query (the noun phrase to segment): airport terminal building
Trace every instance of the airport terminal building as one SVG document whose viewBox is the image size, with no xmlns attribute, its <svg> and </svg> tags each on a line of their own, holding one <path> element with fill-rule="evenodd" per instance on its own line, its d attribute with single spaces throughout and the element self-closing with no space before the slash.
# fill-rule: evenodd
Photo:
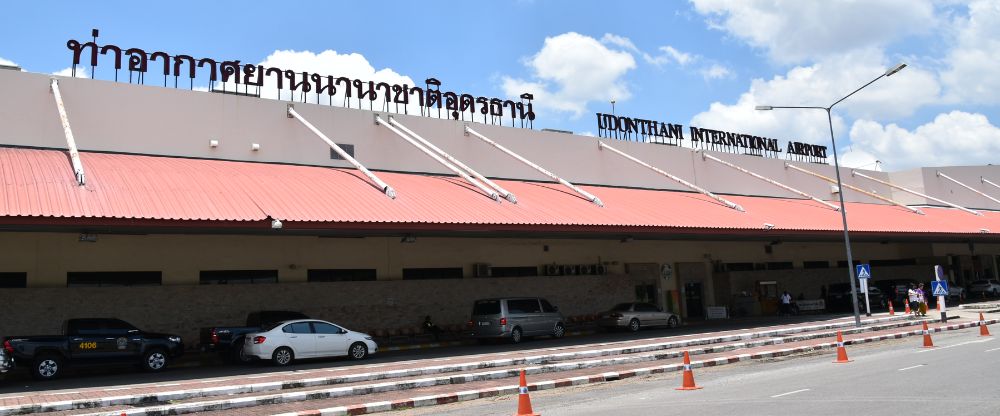
<svg viewBox="0 0 1000 416">
<path fill-rule="evenodd" d="M 941 265 L 956 284 L 997 277 L 1000 225 L 1000 166 L 958 166 L 890 172 L 842 169 L 843 191 L 830 183 L 835 169 L 826 162 L 825 148 L 620 116 L 597 115 L 601 138 L 541 129 L 546 123 L 533 117 L 529 93 L 517 102 L 444 92 L 435 78 L 422 87 L 385 85 L 223 63 L 200 66 L 218 85 L 209 92 L 186 89 L 187 57 L 163 55 L 165 87 L 158 84 L 160 61 L 143 61 L 127 74 L 146 77 L 143 83 L 62 77 L 0 69 L 0 308 L 6 334 L 56 331 L 63 318 L 112 315 L 146 328 L 194 337 L 198 327 L 240 322 L 249 311 L 294 309 L 362 331 L 415 327 L 429 314 L 441 325 L 462 325 L 475 299 L 511 295 L 543 296 L 568 316 L 589 315 L 630 300 L 651 301 L 689 318 L 704 317 L 708 307 L 727 307 L 731 314 L 772 314 L 782 290 L 806 300 L 822 298 L 828 285 L 849 281 L 837 192 L 844 192 L 855 261 L 872 264 L 873 279 L 933 279 L 933 265 Z M 266 73 L 291 93 L 286 101 L 255 96 Z M 77 42 L 75 59 L 85 64 L 91 53 Z M 227 83 L 238 93 L 214 91 Z"/>
</svg>

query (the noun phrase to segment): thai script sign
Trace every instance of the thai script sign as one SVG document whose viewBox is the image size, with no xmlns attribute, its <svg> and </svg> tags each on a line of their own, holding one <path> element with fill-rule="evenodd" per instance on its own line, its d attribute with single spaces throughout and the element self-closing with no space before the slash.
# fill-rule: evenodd
<svg viewBox="0 0 1000 416">
<path fill-rule="evenodd" d="M 529 93 L 520 94 L 518 101 L 441 91 L 441 82 L 434 78 L 427 78 L 423 87 L 371 81 L 242 63 L 238 60 L 218 60 L 210 58 L 198 58 L 183 54 L 173 55 L 159 51 L 149 53 L 139 48 L 123 48 L 112 44 L 97 45 L 98 29 L 92 29 L 93 40 L 85 43 L 72 39 L 67 42 L 67 47 L 72 53 L 72 74 L 76 76 L 76 68 L 86 56 L 90 64 L 92 79 L 99 60 L 112 59 L 115 70 L 115 81 L 118 81 L 118 73 L 126 63 L 130 82 L 145 83 L 145 75 L 152 70 L 158 73 L 161 65 L 165 88 L 172 75 L 175 89 L 181 76 L 189 77 L 189 88 L 193 89 L 199 71 L 208 71 L 208 89 L 215 92 L 215 83 L 221 81 L 224 93 L 227 83 L 235 84 L 237 94 L 240 85 L 244 85 L 244 95 L 258 96 L 268 79 L 272 81 L 268 84 L 277 86 L 279 97 L 281 91 L 290 91 L 293 100 L 297 91 L 302 102 L 315 95 L 316 103 L 320 104 L 320 97 L 326 95 L 331 106 L 335 95 L 343 96 L 343 106 L 349 106 L 353 96 L 359 109 L 364 101 L 368 101 L 370 110 L 381 104 L 381 110 L 399 113 L 408 114 L 411 103 L 415 105 L 423 116 L 464 120 L 467 115 L 475 123 L 477 113 L 482 116 L 482 123 L 503 124 L 506 116 L 513 127 L 519 121 L 521 127 L 532 128 L 535 117 L 532 105 L 533 95 Z M 250 92 L 249 87 L 255 87 L 255 93 Z"/>
<path fill-rule="evenodd" d="M 787 159 L 819 163 L 827 163 L 826 147 L 800 142 L 789 142 L 783 151 L 777 139 L 690 126 L 688 130 L 690 135 L 690 147 L 733 153 L 776 158 L 785 153 Z M 598 137 L 622 140 L 629 140 L 678 146 L 682 146 L 685 139 L 683 125 L 602 113 L 597 113 L 598 129 Z"/>
</svg>

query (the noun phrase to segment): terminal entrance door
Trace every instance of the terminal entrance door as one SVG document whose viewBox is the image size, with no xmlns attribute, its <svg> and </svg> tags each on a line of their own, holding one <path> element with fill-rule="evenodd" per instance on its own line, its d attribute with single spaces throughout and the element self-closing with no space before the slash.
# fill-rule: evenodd
<svg viewBox="0 0 1000 416">
<path fill-rule="evenodd" d="M 696 318 L 705 316 L 704 315 L 703 291 L 701 282 L 689 282 L 684 284 L 684 293 L 687 316 Z"/>
</svg>

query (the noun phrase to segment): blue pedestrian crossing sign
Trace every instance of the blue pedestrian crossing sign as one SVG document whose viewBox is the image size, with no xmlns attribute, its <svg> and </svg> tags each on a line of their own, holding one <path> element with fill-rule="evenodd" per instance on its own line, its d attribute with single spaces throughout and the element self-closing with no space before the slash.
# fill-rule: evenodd
<svg viewBox="0 0 1000 416">
<path fill-rule="evenodd" d="M 931 281 L 932 293 L 933 296 L 948 296 L 948 288 L 947 281 Z"/>
<path fill-rule="evenodd" d="M 857 264 L 856 267 L 856 274 L 858 279 L 867 279 L 871 278 L 871 271 L 870 264 Z"/>
</svg>

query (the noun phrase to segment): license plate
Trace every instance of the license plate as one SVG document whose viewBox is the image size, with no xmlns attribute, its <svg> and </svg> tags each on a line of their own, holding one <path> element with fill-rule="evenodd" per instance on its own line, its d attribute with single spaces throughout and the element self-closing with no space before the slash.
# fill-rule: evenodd
<svg viewBox="0 0 1000 416">
<path fill-rule="evenodd" d="M 479 321 L 478 324 L 480 326 L 490 326 L 490 322 L 486 321 L 488 322 Z"/>
</svg>

